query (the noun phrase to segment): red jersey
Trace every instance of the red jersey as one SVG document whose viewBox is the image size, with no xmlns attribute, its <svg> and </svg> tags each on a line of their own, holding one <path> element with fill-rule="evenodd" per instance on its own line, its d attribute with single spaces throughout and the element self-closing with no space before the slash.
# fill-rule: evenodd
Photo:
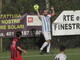
<svg viewBox="0 0 80 60">
<path fill-rule="evenodd" d="M 19 39 L 18 38 L 14 38 L 12 41 L 11 48 L 12 49 L 16 50 L 16 43 L 17 43 Z"/>
<path fill-rule="evenodd" d="M 12 40 L 11 49 L 11 60 L 19 60 L 17 59 L 22 60 L 23 60 L 21 55 L 21 51 L 17 49 L 17 45 L 18 46 L 22 48 L 22 44 L 19 42 L 19 38 L 15 38 Z"/>
</svg>

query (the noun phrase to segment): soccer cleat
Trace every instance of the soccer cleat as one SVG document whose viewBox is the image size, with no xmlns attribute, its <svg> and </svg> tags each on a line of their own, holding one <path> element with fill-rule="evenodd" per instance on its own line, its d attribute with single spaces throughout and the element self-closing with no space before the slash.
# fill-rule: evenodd
<svg viewBox="0 0 80 60">
<path fill-rule="evenodd" d="M 42 50 L 39 51 L 42 52 Z"/>
<path fill-rule="evenodd" d="M 41 50 L 40 49 L 40 54 L 43 55 L 45 53 Z"/>
</svg>

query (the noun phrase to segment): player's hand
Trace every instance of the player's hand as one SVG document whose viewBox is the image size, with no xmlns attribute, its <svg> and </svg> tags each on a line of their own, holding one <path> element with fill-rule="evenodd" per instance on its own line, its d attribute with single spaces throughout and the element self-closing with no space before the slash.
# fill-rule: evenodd
<svg viewBox="0 0 80 60">
<path fill-rule="evenodd" d="M 54 7 L 52 5 L 51 10 L 54 10 Z"/>
<path fill-rule="evenodd" d="M 27 52 L 24 50 L 23 52 L 26 54 Z"/>
</svg>

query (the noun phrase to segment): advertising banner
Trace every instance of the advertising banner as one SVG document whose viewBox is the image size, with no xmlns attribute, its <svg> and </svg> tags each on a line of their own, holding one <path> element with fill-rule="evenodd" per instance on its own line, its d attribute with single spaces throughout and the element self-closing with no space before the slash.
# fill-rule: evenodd
<svg viewBox="0 0 80 60">
<path fill-rule="evenodd" d="M 36 36 L 40 35 L 41 31 L 41 22 L 40 24 L 38 23 L 35 22 L 37 20 L 38 22 L 39 20 L 37 16 L 31 16 L 33 15 L 29 16 L 31 15 L 28 16 L 27 14 L 20 15 L 22 14 L 1 14 L 0 17 L 0 37 L 15 37 L 15 33 L 18 31 L 21 31 L 22 32 L 22 36 L 25 37 L 29 37 L 33 36 L 33 35 L 32 31 L 35 30 L 35 34 Z M 33 22 L 37 23 L 34 25 L 30 25 L 35 23 Z M 33 18 L 35 17 L 38 19 Z"/>
<path fill-rule="evenodd" d="M 80 33 L 80 11 L 76 10 L 78 11 L 63 11 L 53 23 L 52 26 L 52 32 L 53 36 L 67 35 L 79 35 Z"/>
</svg>

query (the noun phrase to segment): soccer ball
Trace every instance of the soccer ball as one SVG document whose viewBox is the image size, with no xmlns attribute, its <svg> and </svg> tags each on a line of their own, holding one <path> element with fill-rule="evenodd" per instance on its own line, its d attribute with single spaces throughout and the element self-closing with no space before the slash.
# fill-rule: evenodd
<svg viewBox="0 0 80 60">
<path fill-rule="evenodd" d="M 38 10 L 39 9 L 39 5 L 37 4 L 34 5 L 34 10 Z"/>
</svg>

